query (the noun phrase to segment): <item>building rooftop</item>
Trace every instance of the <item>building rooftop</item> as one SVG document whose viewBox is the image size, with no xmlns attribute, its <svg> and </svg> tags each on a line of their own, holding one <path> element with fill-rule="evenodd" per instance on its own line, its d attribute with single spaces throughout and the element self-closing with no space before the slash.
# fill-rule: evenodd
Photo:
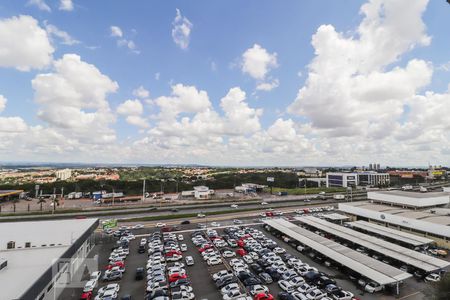
<svg viewBox="0 0 450 300">
<path fill-rule="evenodd" d="M 448 193 L 444 192 L 426 192 L 424 193 L 412 191 L 390 190 L 392 191 L 377 191 L 372 193 L 375 193 L 387 195 L 394 195 L 399 197 L 403 197 L 421 199 L 427 198 L 444 197 L 449 197 Z"/>
<path fill-rule="evenodd" d="M 8 263 L 7 267 L 0 271 L 0 281 L 2 284 L 2 299 L 20 299 L 24 292 L 28 290 L 37 280 L 41 276 L 54 264 L 54 260 L 60 258 L 70 247 L 77 240 L 97 222 L 97 219 L 73 219 L 71 220 L 45 221 L 19 222 L 10 222 L 0 223 L 0 258 L 6 259 Z M 11 241 L 15 241 L 15 249 L 7 249 L 7 243 Z M 25 242 L 31 242 L 31 248 L 25 248 Z"/>
<path fill-rule="evenodd" d="M 367 197 L 371 200 L 376 202 L 387 203 L 398 206 L 407 207 L 413 207 L 418 208 L 439 206 L 448 204 L 450 200 L 449 194 L 444 192 L 429 192 L 423 193 L 417 192 L 403 191 L 393 190 L 391 191 L 369 191 Z"/>
</svg>

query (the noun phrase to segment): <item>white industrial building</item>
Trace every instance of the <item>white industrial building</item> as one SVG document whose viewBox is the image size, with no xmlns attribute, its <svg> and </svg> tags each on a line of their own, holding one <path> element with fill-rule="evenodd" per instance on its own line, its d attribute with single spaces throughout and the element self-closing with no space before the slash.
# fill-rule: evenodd
<svg viewBox="0 0 450 300">
<path fill-rule="evenodd" d="M 368 199 L 374 202 L 406 207 L 419 208 L 431 207 L 449 204 L 450 197 L 448 193 L 440 192 L 432 192 L 422 193 L 410 191 L 405 191 L 394 190 L 390 191 L 369 191 L 367 195 Z"/>
<path fill-rule="evenodd" d="M 70 169 L 60 169 L 62 170 L 57 170 L 55 173 L 56 178 L 59 180 L 66 180 L 71 178 L 72 174 L 72 170 Z"/>
<path fill-rule="evenodd" d="M 196 199 L 210 199 L 211 195 L 214 195 L 215 191 L 211 189 L 210 189 L 206 186 L 195 186 L 193 190 L 186 191 L 182 191 L 181 196 L 184 197 L 193 197 Z"/>
<path fill-rule="evenodd" d="M 372 171 L 366 172 L 356 172 L 352 173 L 338 172 L 331 172 L 326 174 L 326 187 L 343 187 L 368 186 L 385 186 L 389 185 L 390 181 L 390 175 L 387 173 L 379 173 Z"/>
<path fill-rule="evenodd" d="M 84 265 L 85 259 L 94 245 L 93 231 L 98 227 L 98 219 L 74 219 L 70 220 L 17 222 L 9 223 L 0 223 L 0 260 L 3 266 L 0 270 L 1 299 L 21 299 L 38 300 L 57 299 L 64 286 L 73 282 L 73 275 L 78 271 L 79 267 Z"/>
<path fill-rule="evenodd" d="M 235 192 L 244 193 L 258 192 L 263 190 L 266 186 L 267 185 L 263 185 L 251 183 L 243 183 L 242 185 L 238 186 L 235 187 Z"/>
<path fill-rule="evenodd" d="M 341 211 L 354 216 L 359 220 L 374 222 L 400 230 L 406 231 L 431 238 L 440 243 L 440 245 L 445 247 L 450 248 L 450 210 L 436 208 L 424 210 L 414 210 L 402 207 L 380 204 L 375 204 L 368 201 L 339 203 L 337 208 Z"/>
</svg>

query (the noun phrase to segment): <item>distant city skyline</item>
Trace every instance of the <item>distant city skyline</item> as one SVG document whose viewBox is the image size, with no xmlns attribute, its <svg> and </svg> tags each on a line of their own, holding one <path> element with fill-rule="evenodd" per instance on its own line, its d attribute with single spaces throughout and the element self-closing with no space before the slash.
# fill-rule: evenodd
<svg viewBox="0 0 450 300">
<path fill-rule="evenodd" d="M 0 161 L 15 163 L 26 162 L 126 165 L 188 165 L 249 167 L 302 166 L 368 166 L 370 162 L 388 166 L 407 166 L 450 165 L 450 42 L 448 35 L 450 7 L 446 1 L 400 0 L 334 1 L 330 0 L 277 2 L 266 0 L 197 1 L 189 2 L 171 0 L 158 2 L 140 0 L 125 4 L 121 1 L 39 0 L 6 0 L 0 6 Z"/>
</svg>

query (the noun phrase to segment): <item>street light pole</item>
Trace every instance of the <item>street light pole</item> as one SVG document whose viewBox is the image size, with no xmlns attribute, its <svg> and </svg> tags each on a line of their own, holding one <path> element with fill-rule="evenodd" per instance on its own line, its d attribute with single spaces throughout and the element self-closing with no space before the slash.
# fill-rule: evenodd
<svg viewBox="0 0 450 300">
<path fill-rule="evenodd" d="M 143 188 L 142 199 L 142 203 L 144 203 L 145 197 L 145 189 L 146 181 L 147 180 L 143 179 Z"/>
</svg>

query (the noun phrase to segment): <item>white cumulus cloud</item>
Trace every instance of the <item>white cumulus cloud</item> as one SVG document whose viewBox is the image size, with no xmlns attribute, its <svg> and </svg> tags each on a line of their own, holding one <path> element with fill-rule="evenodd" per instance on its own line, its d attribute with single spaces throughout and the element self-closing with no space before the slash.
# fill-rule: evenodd
<svg viewBox="0 0 450 300">
<path fill-rule="evenodd" d="M 265 49 L 258 44 L 254 44 L 252 48 L 247 49 L 242 55 L 242 63 L 241 68 L 242 72 L 247 74 L 256 79 L 260 80 L 264 80 L 268 72 L 272 69 L 278 66 L 276 53 L 270 53 Z"/>
<path fill-rule="evenodd" d="M 29 0 L 27 3 L 28 6 L 34 6 L 43 11 L 51 12 L 51 8 L 49 7 L 45 1 L 46 0 Z"/>
<path fill-rule="evenodd" d="M 21 71 L 28 71 L 32 69 L 41 69 L 46 67 L 52 62 L 54 49 L 49 40 L 48 34 L 44 29 L 40 27 L 37 20 L 30 16 L 22 15 L 4 19 L 0 19 L 0 67 L 10 67 L 15 68 Z"/>
<path fill-rule="evenodd" d="M 72 11 L 74 8 L 73 1 L 71 0 L 60 0 L 60 2 L 59 9 L 61 10 L 68 11 Z"/>
<path fill-rule="evenodd" d="M 45 20 L 44 25 L 47 32 L 50 37 L 55 37 L 60 40 L 62 44 L 67 45 L 73 45 L 81 43 L 66 32 L 60 29 L 54 25 L 48 23 Z"/>
</svg>

